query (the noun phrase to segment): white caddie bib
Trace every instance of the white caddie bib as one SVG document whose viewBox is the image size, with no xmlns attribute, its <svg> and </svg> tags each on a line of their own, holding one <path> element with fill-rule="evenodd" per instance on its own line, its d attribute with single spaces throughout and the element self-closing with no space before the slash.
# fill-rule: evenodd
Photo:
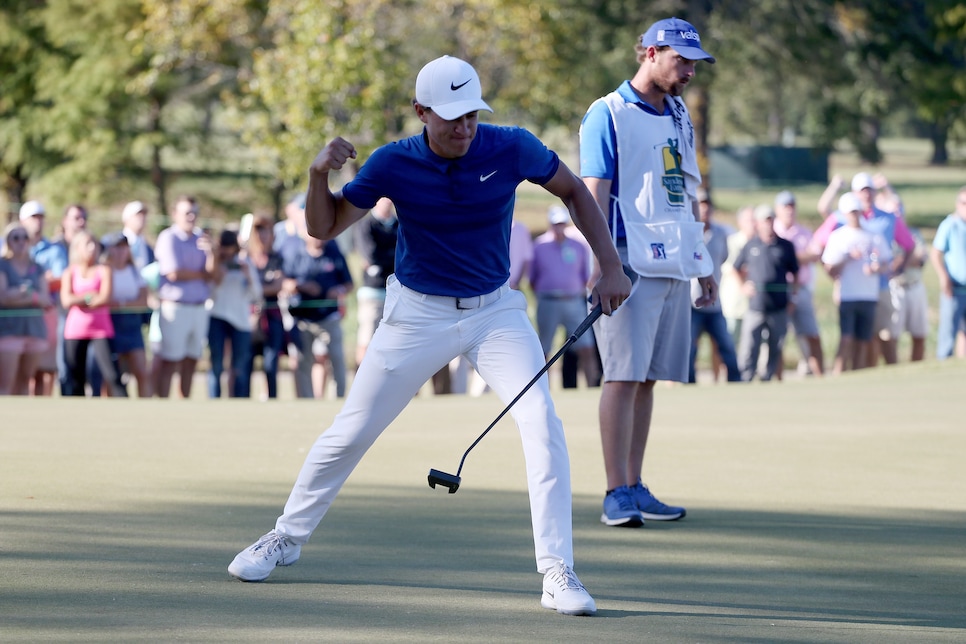
<svg viewBox="0 0 966 644">
<path fill-rule="evenodd" d="M 672 278 L 684 280 L 711 275 L 713 268 L 712 259 L 704 241 L 704 225 L 694 220 L 691 197 L 686 189 L 678 143 L 679 133 L 672 118 L 652 115 L 627 102 L 615 92 L 603 98 L 611 112 L 616 133 L 619 186 L 619 194 L 614 196 L 625 226 L 630 266 L 642 276 Z"/>
</svg>

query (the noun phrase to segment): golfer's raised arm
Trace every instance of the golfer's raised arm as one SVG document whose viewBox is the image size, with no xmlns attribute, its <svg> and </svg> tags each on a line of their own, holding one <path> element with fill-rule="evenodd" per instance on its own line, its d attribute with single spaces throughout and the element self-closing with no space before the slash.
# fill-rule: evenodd
<svg viewBox="0 0 966 644">
<path fill-rule="evenodd" d="M 329 189 L 328 179 L 330 170 L 340 170 L 348 160 L 356 158 L 355 148 L 347 140 L 337 137 L 328 143 L 317 156 L 310 166 L 308 188 L 305 207 L 306 229 L 311 236 L 319 239 L 328 240 L 334 238 L 365 215 L 367 211 L 354 206 L 344 199 L 341 192 L 334 193 Z"/>
<path fill-rule="evenodd" d="M 565 164 L 561 163 L 554 177 L 544 185 L 547 190 L 561 199 L 570 212 L 572 220 L 586 239 L 597 259 L 601 272 L 601 276 L 596 285 L 592 296 L 600 302 L 603 314 L 609 315 L 620 306 L 630 293 L 631 285 L 629 278 L 625 275 L 620 258 L 613 243 L 603 214 L 596 200 L 584 184 Z"/>
</svg>

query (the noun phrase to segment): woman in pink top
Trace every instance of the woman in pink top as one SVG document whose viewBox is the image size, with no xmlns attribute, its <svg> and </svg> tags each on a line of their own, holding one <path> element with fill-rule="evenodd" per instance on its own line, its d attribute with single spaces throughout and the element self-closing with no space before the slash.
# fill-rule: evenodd
<svg viewBox="0 0 966 644">
<path fill-rule="evenodd" d="M 64 349 L 71 395 L 85 396 L 87 352 L 93 348 L 95 361 L 111 391 L 112 396 L 127 397 L 127 392 L 112 361 L 109 339 L 115 336 L 109 306 L 112 296 L 112 270 L 109 266 L 97 264 L 99 249 L 97 241 L 86 231 L 79 231 L 72 239 L 69 252 L 69 265 L 62 276 L 61 285 L 61 302 L 67 313 L 64 329 Z"/>
</svg>

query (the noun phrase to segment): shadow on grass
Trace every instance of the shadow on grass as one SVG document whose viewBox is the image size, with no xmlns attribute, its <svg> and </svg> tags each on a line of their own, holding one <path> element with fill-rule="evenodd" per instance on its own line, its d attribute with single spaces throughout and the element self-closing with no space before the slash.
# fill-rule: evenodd
<svg viewBox="0 0 966 644">
<path fill-rule="evenodd" d="M 251 497 L 232 504 L 137 505 L 108 512 L 3 511 L 0 573 L 6 628 L 67 632 L 111 628 L 175 629 L 171 633 L 202 633 L 204 629 L 312 627 L 329 629 L 390 628 L 402 622 L 429 640 L 440 620 L 469 636 L 514 639 L 514 620 L 542 623 L 548 613 L 532 611 L 539 596 L 526 494 L 470 489 L 451 495 L 429 490 L 348 485 L 294 567 L 279 569 L 262 585 L 230 582 L 225 569 L 235 553 L 271 528 L 285 498 Z M 631 529 L 605 528 L 597 522 L 599 499 L 580 498 L 575 501 L 576 569 L 599 604 L 601 620 L 571 621 L 565 628 L 576 637 L 586 628 L 600 635 L 607 633 L 606 620 L 614 620 L 614 642 L 624 619 L 664 617 L 697 638 L 719 620 L 786 621 L 866 627 L 966 628 L 963 605 L 966 594 L 966 513 L 910 512 L 903 517 L 874 514 L 791 513 L 692 508 L 686 520 Z M 486 620 L 495 620 L 489 632 L 477 630 Z M 240 498 L 236 490 L 222 490 L 224 498 Z M 746 632 L 741 641 L 757 640 Z"/>
</svg>

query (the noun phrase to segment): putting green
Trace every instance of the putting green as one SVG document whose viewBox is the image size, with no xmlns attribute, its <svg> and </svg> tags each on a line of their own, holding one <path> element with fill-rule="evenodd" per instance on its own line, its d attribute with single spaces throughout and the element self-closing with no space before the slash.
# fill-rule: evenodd
<svg viewBox="0 0 966 644">
<path fill-rule="evenodd" d="M 653 433 L 645 467 L 648 484 L 663 500 L 688 507 L 686 520 L 634 530 L 607 528 L 598 523 L 603 478 L 596 418 L 597 390 L 555 391 L 555 400 L 568 434 L 573 472 L 576 570 L 600 606 L 597 618 L 566 618 L 540 608 L 519 439 L 508 417 L 469 455 L 458 494 L 430 490 L 425 480 L 430 467 L 454 473 L 464 450 L 504 407 L 493 395 L 417 398 L 363 460 L 295 567 L 279 569 L 262 585 L 230 581 L 225 568 L 235 553 L 272 527 L 309 446 L 338 410 L 339 402 L 2 399 L 0 430 L 0 641 L 436 641 L 941 642 L 966 640 L 966 441 L 962 396 L 966 364 L 932 362 L 827 379 L 752 385 L 658 386 Z"/>
</svg>

